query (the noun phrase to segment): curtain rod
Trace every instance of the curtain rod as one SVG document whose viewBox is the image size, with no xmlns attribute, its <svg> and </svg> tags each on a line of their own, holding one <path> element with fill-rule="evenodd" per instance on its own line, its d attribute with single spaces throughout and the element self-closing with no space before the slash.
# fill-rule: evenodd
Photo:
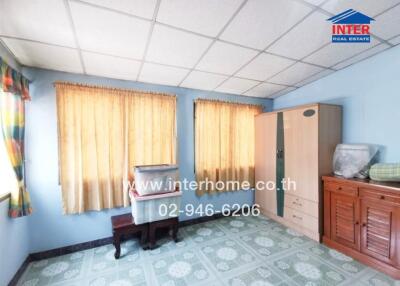
<svg viewBox="0 0 400 286">
<path fill-rule="evenodd" d="M 239 105 L 243 105 L 259 107 L 263 108 L 263 105 L 259 104 L 251 104 L 238 102 L 232 101 L 227 101 L 215 99 L 205 99 L 199 98 L 195 100 L 195 103 L 200 102 L 212 102 L 228 104 Z"/>
<path fill-rule="evenodd" d="M 176 97 L 176 95 L 167 93 L 157 92 L 142 90 L 130 89 L 126 88 L 108 87 L 110 86 L 95 85 L 79 83 L 60 81 L 55 81 L 54 83 L 53 81 L 53 86 L 62 85 L 72 86 L 88 88 L 95 89 L 103 89 L 112 91 L 133 92 L 144 93 L 157 95 L 173 97 Z"/>
</svg>

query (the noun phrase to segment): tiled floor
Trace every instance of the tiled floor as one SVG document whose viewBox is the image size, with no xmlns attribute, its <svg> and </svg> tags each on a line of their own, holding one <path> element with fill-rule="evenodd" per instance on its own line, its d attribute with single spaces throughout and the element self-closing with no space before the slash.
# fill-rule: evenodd
<svg viewBox="0 0 400 286">
<path fill-rule="evenodd" d="M 228 217 L 210 222 L 186 227 L 180 229 L 181 242 L 175 243 L 168 240 L 161 242 L 162 246 L 152 251 L 142 251 L 135 240 L 126 242 L 122 249 L 122 257 L 115 261 L 113 245 L 109 245 L 47 260 L 31 263 L 18 284 L 28 286 L 39 285 L 110 285 L 114 286 L 137 285 L 236 285 L 305 285 L 309 286 L 318 285 L 400 285 L 400 281 L 396 281 L 355 261 L 351 258 L 316 243 L 264 217 Z"/>
</svg>

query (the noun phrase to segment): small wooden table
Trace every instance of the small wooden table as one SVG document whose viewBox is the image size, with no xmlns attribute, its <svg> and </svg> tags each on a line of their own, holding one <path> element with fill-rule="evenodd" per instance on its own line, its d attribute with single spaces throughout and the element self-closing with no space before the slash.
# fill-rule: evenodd
<svg viewBox="0 0 400 286">
<path fill-rule="evenodd" d="M 177 236 L 179 227 L 179 221 L 178 217 L 173 217 L 175 218 L 171 218 L 163 220 L 151 222 L 149 224 L 149 239 L 150 243 L 149 247 L 150 249 L 154 249 L 156 245 L 156 230 L 162 228 L 168 228 L 171 232 L 172 237 L 175 242 L 178 242 Z"/>
<path fill-rule="evenodd" d="M 139 233 L 141 234 L 140 242 L 144 250 L 147 242 L 147 237 L 149 225 L 147 224 L 135 225 L 132 215 L 130 213 L 128 214 L 119 215 L 111 217 L 113 234 L 113 243 L 116 250 L 114 255 L 117 260 L 120 256 L 121 249 L 120 245 L 122 235 L 129 235 Z"/>
</svg>

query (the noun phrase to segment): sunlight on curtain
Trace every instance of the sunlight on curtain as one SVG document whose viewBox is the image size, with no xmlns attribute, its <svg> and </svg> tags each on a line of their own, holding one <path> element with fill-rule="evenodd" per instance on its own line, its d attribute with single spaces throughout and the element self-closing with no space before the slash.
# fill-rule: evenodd
<svg viewBox="0 0 400 286">
<path fill-rule="evenodd" d="M 254 156 L 255 134 L 254 116 L 262 112 L 262 106 L 232 103 L 208 100 L 197 100 L 195 104 L 195 157 L 196 180 L 199 182 L 207 180 L 214 182 L 220 181 L 224 182 L 229 181 L 236 181 L 240 182 L 247 181 L 254 187 Z M 197 194 L 200 195 L 204 194 L 204 190 L 197 189 Z M 223 190 L 236 190 L 226 188 Z"/>
<path fill-rule="evenodd" d="M 7 176 L 5 183 L 2 187 L 10 187 L 9 191 L 11 195 L 9 205 L 9 216 L 15 218 L 28 215 L 32 213 L 32 209 L 29 194 L 26 189 L 25 185 L 24 166 L 24 140 L 25 118 L 25 113 L 24 100 L 20 94 L 16 94 L 9 92 L 0 91 L 0 135 L 2 139 L 0 142 L 5 148 L 8 162 L 3 162 L 2 167 L 6 168 L 6 173 L 1 176 Z M 11 166 L 13 171 L 11 175 L 9 172 L 9 167 Z"/>
<path fill-rule="evenodd" d="M 62 83 L 56 83 L 59 132 L 60 174 L 62 190 L 64 213 L 70 214 L 115 207 L 128 206 L 129 202 L 127 190 L 123 183 L 128 177 L 128 169 L 137 164 L 175 163 L 175 97 L 142 92 L 98 87 L 93 87 Z M 169 132 L 160 132 L 161 128 Z"/>
</svg>

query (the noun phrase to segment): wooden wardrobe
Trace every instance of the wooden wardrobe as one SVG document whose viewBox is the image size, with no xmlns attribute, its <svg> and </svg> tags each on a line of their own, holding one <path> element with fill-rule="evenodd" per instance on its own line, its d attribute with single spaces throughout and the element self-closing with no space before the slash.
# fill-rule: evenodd
<svg viewBox="0 0 400 286">
<path fill-rule="evenodd" d="M 332 160 L 336 145 L 341 143 L 341 137 L 342 111 L 341 106 L 322 104 L 313 104 L 299 107 L 260 114 L 255 119 L 256 136 L 255 157 L 255 176 L 256 182 L 255 203 L 259 205 L 263 214 L 315 240 L 320 241 L 322 230 L 322 221 L 321 176 L 332 174 Z M 266 189 L 263 182 L 271 182 Z M 288 182 L 295 182 L 295 187 Z M 282 180 L 287 183 L 281 184 Z"/>
</svg>

